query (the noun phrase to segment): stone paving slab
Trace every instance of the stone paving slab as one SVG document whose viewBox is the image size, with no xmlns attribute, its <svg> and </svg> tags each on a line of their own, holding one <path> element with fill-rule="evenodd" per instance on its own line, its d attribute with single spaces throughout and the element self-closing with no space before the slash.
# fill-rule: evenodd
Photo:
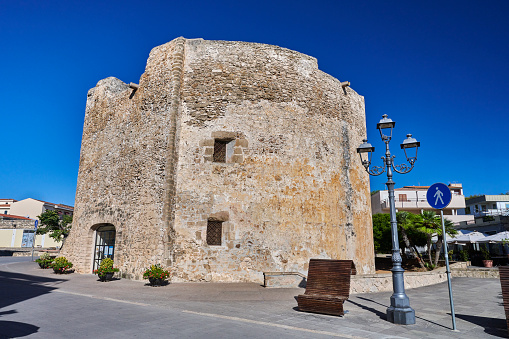
<svg viewBox="0 0 509 339">
<path fill-rule="evenodd" d="M 100 283 L 96 276 L 75 274 L 57 275 L 48 270 L 42 270 L 33 262 L 7 262 L 0 257 L 0 327 L 15 331 L 18 326 L 29 332 L 28 337 L 39 338 L 84 338 L 98 335 L 97 330 L 102 328 L 101 337 L 112 338 L 146 337 L 146 333 L 172 338 L 268 338 L 321 338 L 330 337 L 353 338 L 494 338 L 507 337 L 499 279 L 453 278 L 453 288 L 458 332 L 452 332 L 447 283 L 407 290 L 411 305 L 416 311 L 416 324 L 405 326 L 391 324 L 384 319 L 391 292 L 352 295 L 344 307 L 350 312 L 342 317 L 298 312 L 295 297 L 305 289 L 268 289 L 253 283 L 177 283 L 155 288 L 147 286 L 145 281 L 116 280 L 108 283 Z M 0 338 L 9 337 L 0 331 Z"/>
</svg>

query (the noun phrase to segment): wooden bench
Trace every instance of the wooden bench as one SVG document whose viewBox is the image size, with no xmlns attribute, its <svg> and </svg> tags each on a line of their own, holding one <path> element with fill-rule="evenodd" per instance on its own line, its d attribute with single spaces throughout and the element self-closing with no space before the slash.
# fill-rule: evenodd
<svg viewBox="0 0 509 339">
<path fill-rule="evenodd" d="M 350 279 L 352 274 L 356 274 L 355 266 L 352 260 L 314 259 L 310 259 L 305 294 L 297 296 L 298 307 L 300 311 L 342 316 L 344 315 L 343 302 L 349 298 L 350 286 Z"/>
<path fill-rule="evenodd" d="M 508 330 L 508 335 L 509 333 L 509 266 L 500 266 L 499 269 L 499 274 L 502 292 L 503 302 L 506 317 L 506 321 Z"/>
</svg>

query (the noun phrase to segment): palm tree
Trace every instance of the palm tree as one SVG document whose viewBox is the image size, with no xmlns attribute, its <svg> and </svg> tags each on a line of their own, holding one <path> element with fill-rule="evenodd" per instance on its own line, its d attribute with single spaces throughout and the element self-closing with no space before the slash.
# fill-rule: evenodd
<svg viewBox="0 0 509 339">
<path fill-rule="evenodd" d="M 441 226 L 437 232 L 437 241 L 436 245 L 437 249 L 435 254 L 435 258 L 434 265 L 436 266 L 438 263 L 439 257 L 442 250 L 444 238 L 444 235 L 442 234 L 442 230 Z M 459 232 L 457 230 L 453 228 L 453 223 L 450 219 L 444 218 L 445 233 L 451 236 L 455 235 Z"/>
<path fill-rule="evenodd" d="M 416 222 L 418 230 L 426 235 L 427 241 L 428 255 L 429 263 L 432 264 L 431 252 L 432 236 L 436 233 L 438 233 L 438 231 L 441 227 L 440 217 L 436 215 L 434 211 L 426 210 L 419 214 L 421 218 Z"/>
<path fill-rule="evenodd" d="M 402 211 L 396 213 L 397 224 L 403 240 L 405 247 L 411 250 L 418 260 L 420 267 L 425 269 L 425 265 L 420 254 L 417 250 L 415 246 L 410 239 L 405 229 L 412 226 L 412 224 L 409 217 L 410 213 L 406 211 Z"/>
</svg>

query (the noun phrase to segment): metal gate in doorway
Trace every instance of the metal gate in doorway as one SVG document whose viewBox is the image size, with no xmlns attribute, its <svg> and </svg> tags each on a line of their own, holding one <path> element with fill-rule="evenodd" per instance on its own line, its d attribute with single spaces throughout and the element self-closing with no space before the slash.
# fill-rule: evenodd
<svg viewBox="0 0 509 339">
<path fill-rule="evenodd" d="M 98 228 L 96 232 L 96 236 L 94 252 L 94 263 L 93 270 L 97 269 L 104 258 L 109 258 L 114 259 L 115 237 L 116 233 L 114 225 L 106 225 Z"/>
</svg>

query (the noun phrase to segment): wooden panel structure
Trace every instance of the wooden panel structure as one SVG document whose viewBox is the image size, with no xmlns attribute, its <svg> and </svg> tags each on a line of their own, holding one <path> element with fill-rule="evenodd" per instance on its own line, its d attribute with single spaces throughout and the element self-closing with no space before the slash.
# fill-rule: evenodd
<svg viewBox="0 0 509 339">
<path fill-rule="evenodd" d="M 506 321 L 508 330 L 508 336 L 509 334 L 509 266 L 500 266 L 499 269 L 499 273 L 502 292 L 504 308 L 506 317 Z"/>
<path fill-rule="evenodd" d="M 298 307 L 300 311 L 342 316 L 344 315 L 343 305 L 344 301 L 348 299 L 350 290 L 350 279 L 352 274 L 356 274 L 355 266 L 352 260 L 316 259 L 310 259 L 305 294 L 297 296 Z"/>
</svg>

